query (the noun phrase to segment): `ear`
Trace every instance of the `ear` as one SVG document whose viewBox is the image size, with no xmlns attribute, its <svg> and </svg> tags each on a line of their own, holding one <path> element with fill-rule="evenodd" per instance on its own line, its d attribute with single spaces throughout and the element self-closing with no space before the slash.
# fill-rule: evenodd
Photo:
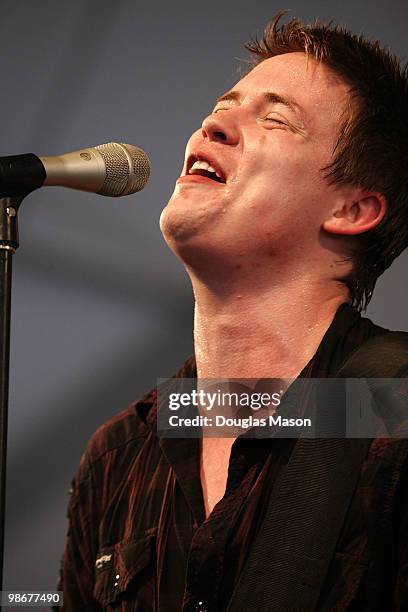
<svg viewBox="0 0 408 612">
<path fill-rule="evenodd" d="M 334 234 L 353 235 L 357 235 L 370 230 L 377 226 L 385 216 L 387 208 L 387 203 L 385 197 L 381 194 L 375 193 L 360 192 L 349 198 L 338 205 L 333 211 L 331 217 L 324 221 L 322 228 L 328 232 Z"/>
</svg>

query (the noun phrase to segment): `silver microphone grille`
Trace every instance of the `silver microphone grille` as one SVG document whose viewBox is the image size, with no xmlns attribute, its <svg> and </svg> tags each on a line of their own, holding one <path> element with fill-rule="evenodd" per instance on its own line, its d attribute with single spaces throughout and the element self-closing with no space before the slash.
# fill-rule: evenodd
<svg viewBox="0 0 408 612">
<path fill-rule="evenodd" d="M 144 188 L 148 181 L 150 174 L 150 161 L 146 153 L 141 149 L 133 145 L 121 143 L 108 143 L 94 147 L 100 154 L 105 162 L 106 172 L 105 180 L 102 187 L 98 193 L 102 195 L 116 197 L 127 195 L 138 191 Z"/>
</svg>

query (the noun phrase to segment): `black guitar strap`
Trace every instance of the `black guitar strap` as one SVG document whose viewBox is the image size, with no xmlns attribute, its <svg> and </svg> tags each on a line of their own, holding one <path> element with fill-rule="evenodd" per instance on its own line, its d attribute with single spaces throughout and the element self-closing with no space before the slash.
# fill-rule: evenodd
<svg viewBox="0 0 408 612">
<path fill-rule="evenodd" d="M 295 445 L 288 464 L 282 471 L 269 501 L 265 518 L 252 547 L 227 609 L 228 612 L 240 612 L 251 610 L 258 612 L 313 612 L 316 608 L 325 578 L 360 475 L 361 468 L 372 440 L 339 438 L 325 439 L 312 439 L 300 438 Z M 336 374 L 336 378 L 397 378 L 408 374 L 408 334 L 401 332 L 386 332 L 369 340 L 356 350 Z"/>
</svg>

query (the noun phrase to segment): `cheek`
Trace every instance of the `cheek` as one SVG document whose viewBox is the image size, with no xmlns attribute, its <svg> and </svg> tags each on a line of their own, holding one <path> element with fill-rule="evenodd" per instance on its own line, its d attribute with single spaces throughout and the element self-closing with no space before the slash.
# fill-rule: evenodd
<svg viewBox="0 0 408 612">
<path fill-rule="evenodd" d="M 248 200 L 252 199 L 254 207 L 257 202 L 269 201 L 272 206 L 285 207 L 291 203 L 295 204 L 315 200 L 317 196 L 322 190 L 323 185 L 317 171 L 303 159 L 297 159 L 283 152 L 275 159 L 259 163 L 251 169 L 243 190 Z"/>
<path fill-rule="evenodd" d="M 312 146 L 300 136 L 290 134 L 282 132 L 282 136 L 277 135 L 272 144 L 273 148 L 268 155 L 256 157 L 253 153 L 249 170 L 248 187 L 255 189 L 260 193 L 265 192 L 273 202 L 287 203 L 292 202 L 307 202 L 312 206 L 316 199 L 323 199 L 328 188 L 322 170 L 328 163 L 328 156 L 318 147 Z"/>
<path fill-rule="evenodd" d="M 319 172 L 320 168 L 304 158 L 297 158 L 283 153 L 274 160 L 269 160 L 269 163 L 262 163 L 253 168 L 239 199 L 238 223 L 242 226 L 251 224 L 254 233 L 258 232 L 267 238 L 271 233 L 281 240 L 288 239 L 295 234 L 298 238 L 315 240 L 324 217 L 324 207 L 328 196 L 326 183 Z M 236 203 L 232 202 L 232 206 L 238 205 L 238 198 Z"/>
<path fill-rule="evenodd" d="M 301 137 L 283 129 L 264 130 L 262 135 L 255 138 L 248 138 L 239 171 L 242 176 L 243 181 L 253 179 L 276 183 L 289 182 L 304 174 L 309 167 L 310 153 L 305 142 Z"/>
</svg>

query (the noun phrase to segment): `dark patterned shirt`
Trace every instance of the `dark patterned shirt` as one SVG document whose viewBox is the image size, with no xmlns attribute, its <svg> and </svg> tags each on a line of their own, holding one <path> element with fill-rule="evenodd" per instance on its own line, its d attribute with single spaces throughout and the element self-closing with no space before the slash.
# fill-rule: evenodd
<svg viewBox="0 0 408 612">
<path fill-rule="evenodd" d="M 237 438 L 232 446 L 226 491 L 206 521 L 200 477 L 200 441 L 196 439 L 158 439 L 156 432 L 156 393 L 155 390 L 107 422 L 92 436 L 73 481 L 68 513 L 69 526 L 61 571 L 60 589 L 64 591 L 64 611 L 113 610 L 147 612 L 216 612 L 225 610 L 263 520 L 268 500 L 281 469 L 288 461 L 296 440 Z M 408 441 L 377 438 L 371 443 L 321 594 L 317 610 L 321 612 L 338 611 L 384 612 L 408 609 Z M 367 339 L 384 331 L 346 305 L 342 304 L 313 358 L 300 376 L 330 377 L 355 349 Z M 190 358 L 176 376 L 193 378 L 196 374 L 194 360 Z"/>
</svg>

